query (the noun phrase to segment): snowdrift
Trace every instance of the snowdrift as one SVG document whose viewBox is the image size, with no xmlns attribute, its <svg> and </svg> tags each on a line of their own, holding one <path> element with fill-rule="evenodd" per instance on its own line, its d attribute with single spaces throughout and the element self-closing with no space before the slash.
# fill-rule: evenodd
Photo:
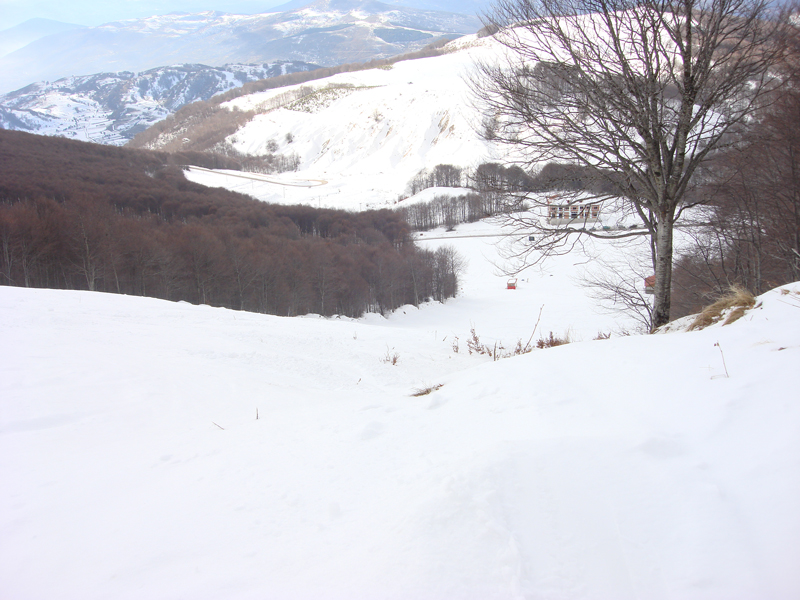
<svg viewBox="0 0 800 600">
<path fill-rule="evenodd" d="M 288 319 L 147 299 L 91 293 L 0 287 L 0 334 L 3 340 L 0 379 L 0 529 L 0 596 L 7 598 L 328 598 L 332 599 L 645 598 L 793 598 L 800 594 L 800 404 L 800 283 L 760 296 L 758 305 L 735 323 L 697 331 L 580 342 L 495 362 L 452 349 L 452 341 L 392 319 Z M 412 397 L 414 390 L 439 383 L 443 387 L 425 396 Z M 400 355 L 395 366 L 386 357 L 393 351 Z"/>
</svg>

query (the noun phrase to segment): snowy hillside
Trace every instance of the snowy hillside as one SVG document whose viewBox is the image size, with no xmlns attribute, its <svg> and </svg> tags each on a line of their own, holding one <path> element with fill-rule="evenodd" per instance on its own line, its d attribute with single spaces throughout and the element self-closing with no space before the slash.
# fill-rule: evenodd
<svg viewBox="0 0 800 600">
<path fill-rule="evenodd" d="M 101 74 L 79 77 L 69 77 L 50 83 L 33 84 L 15 92 L 0 95 L 0 128 L 26 131 L 46 135 L 55 135 L 92 142 L 118 145 L 125 144 L 138 132 L 163 119 L 186 104 L 208 99 L 217 94 L 240 86 L 244 83 L 296 72 L 317 69 L 317 65 L 299 62 L 277 62 L 257 65 L 226 65 L 222 67 L 210 67 L 203 65 L 180 65 L 158 68 L 139 73 L 126 72 Z"/>
<path fill-rule="evenodd" d="M 769 292 L 739 322 L 695 332 L 591 340 L 623 322 L 595 314 L 583 290 L 571 280 L 586 258 L 565 255 L 509 291 L 489 261 L 497 257 L 490 237 L 450 238 L 470 261 L 462 296 L 446 304 L 401 309 L 387 319 L 372 314 L 363 320 L 273 317 L 157 300 L 92 293 L 0 287 L 0 499 L 0 594 L 3 598 L 122 599 L 128 598 L 545 599 L 790 599 L 800 595 L 800 405 L 795 401 L 800 383 L 800 283 Z M 507 347 L 530 334 L 543 304 L 537 336 L 571 330 L 577 342 L 495 362 L 466 351 L 471 326 L 490 345 L 500 337 Z M 491 226 L 474 223 L 465 232 L 491 236 Z M 428 395 L 412 396 L 415 390 L 442 385 Z"/>
<path fill-rule="evenodd" d="M 39 39 L 18 50 L 0 58 L 0 92 L 13 91 L 36 81 L 51 81 L 69 76 L 79 76 L 103 72 L 142 71 L 170 64 L 197 63 L 215 66 L 233 63 L 253 64 L 281 60 L 307 62 L 328 66 L 388 57 L 421 48 L 443 37 L 455 37 L 477 31 L 481 25 L 476 16 L 384 5 L 379 2 L 318 0 L 312 4 L 284 11 L 250 15 L 235 15 L 210 11 L 192 14 L 178 13 L 116 22 L 59 33 Z"/>
<path fill-rule="evenodd" d="M 411 178 L 424 168 L 446 163 L 469 169 L 497 158 L 496 150 L 479 137 L 481 118 L 473 107 L 466 79 L 477 57 L 497 52 L 490 39 L 467 36 L 447 46 L 450 51 L 442 56 L 399 62 L 389 67 L 341 74 L 306 84 L 244 96 L 223 105 L 230 109 L 255 110 L 262 112 L 227 140 L 234 148 L 247 154 L 265 154 L 273 142 L 280 153 L 299 155 L 300 165 L 297 172 L 266 176 L 238 173 L 226 175 L 192 170 L 186 175 L 192 180 L 206 185 L 224 187 L 270 202 L 299 203 L 355 209 L 393 205 L 404 192 Z M 316 93 L 298 98 L 292 93 L 312 86 Z"/>
</svg>

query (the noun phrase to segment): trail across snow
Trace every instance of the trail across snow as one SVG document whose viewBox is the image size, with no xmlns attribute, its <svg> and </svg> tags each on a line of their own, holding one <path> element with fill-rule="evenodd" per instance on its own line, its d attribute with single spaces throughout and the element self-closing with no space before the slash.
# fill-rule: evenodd
<svg viewBox="0 0 800 600">
<path fill-rule="evenodd" d="M 800 283 L 770 292 L 738 322 L 697 332 L 591 340 L 596 332 L 614 325 L 613 317 L 595 314 L 583 290 L 569 277 L 579 258 L 553 263 L 510 292 L 491 264 L 494 248 L 484 237 L 451 240 L 470 260 L 462 295 L 446 304 L 403 308 L 387 318 L 374 315 L 361 319 L 283 318 L 150 299 L 85 292 L 0 288 L 0 597 L 14 599 L 445 599 L 788 599 L 800 596 L 800 335 Z M 572 330 L 578 342 L 496 362 L 466 352 L 465 338 L 472 326 L 485 339 L 512 342 L 530 333 L 543 303 L 540 332 Z M 442 387 L 423 397 L 410 394 L 433 384 Z"/>
</svg>

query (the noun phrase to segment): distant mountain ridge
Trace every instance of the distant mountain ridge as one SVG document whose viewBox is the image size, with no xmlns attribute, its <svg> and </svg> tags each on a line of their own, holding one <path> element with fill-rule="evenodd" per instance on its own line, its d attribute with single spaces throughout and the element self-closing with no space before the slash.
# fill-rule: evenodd
<svg viewBox="0 0 800 600">
<path fill-rule="evenodd" d="M 142 71 L 170 64 L 202 64 L 214 66 L 285 61 L 307 62 L 327 66 L 387 57 L 418 49 L 445 36 L 451 38 L 477 31 L 481 25 L 476 16 L 400 7 L 374 1 L 320 0 L 301 8 L 255 15 L 234 15 L 210 11 L 192 14 L 175 14 L 108 23 L 98 27 L 75 29 L 40 38 L 24 47 L 0 58 L 0 92 L 9 92 L 38 81 L 52 81 L 65 77 L 107 72 Z"/>
<path fill-rule="evenodd" d="M 300 62 L 281 62 L 256 65 L 231 64 L 224 67 L 211 67 L 203 65 L 180 65 L 153 69 L 140 73 L 124 72 L 65 78 L 53 83 L 36 83 L 12 93 L 0 95 L 0 128 L 18 130 L 114 145 L 124 145 L 136 134 L 187 104 L 202 100 L 207 100 L 216 94 L 238 87 L 245 83 L 297 72 L 318 69 L 317 65 Z"/>
<path fill-rule="evenodd" d="M 83 26 L 79 25 L 41 18 L 36 18 L 28 20 L 13 27 L 0 31 L 0 57 L 15 51 L 37 40 L 47 36 L 72 30 L 83 28 Z"/>
</svg>

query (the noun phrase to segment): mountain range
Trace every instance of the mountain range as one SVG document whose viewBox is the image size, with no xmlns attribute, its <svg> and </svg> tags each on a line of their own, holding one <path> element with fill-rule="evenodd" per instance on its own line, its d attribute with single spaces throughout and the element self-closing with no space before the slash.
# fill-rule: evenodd
<svg viewBox="0 0 800 600">
<path fill-rule="evenodd" d="M 32 84 L 20 90 L 0 96 L 0 128 L 26 131 L 47 135 L 58 135 L 70 138 L 107 144 L 121 145 L 127 142 L 136 134 L 187 104 L 208 99 L 215 95 L 246 83 L 296 72 L 317 69 L 317 65 L 301 62 L 277 62 L 254 65 L 233 64 L 220 67 L 191 64 L 155 68 L 141 73 L 123 72 L 67 77 L 51 83 L 43 82 Z"/>
<path fill-rule="evenodd" d="M 54 81 L 64 77 L 123 71 L 139 72 L 172 64 L 202 64 L 212 66 L 231 64 L 256 64 L 279 61 L 298 61 L 330 66 L 392 56 L 421 48 L 440 39 L 475 32 L 480 26 L 479 18 L 470 15 L 401 7 L 368 0 L 318 0 L 305 6 L 284 5 L 275 12 L 253 15 L 235 15 L 211 11 L 193 14 L 181 13 L 108 23 L 97 27 L 72 28 L 44 36 L 0 58 L 0 92 L 9 92 L 36 82 Z"/>
</svg>

